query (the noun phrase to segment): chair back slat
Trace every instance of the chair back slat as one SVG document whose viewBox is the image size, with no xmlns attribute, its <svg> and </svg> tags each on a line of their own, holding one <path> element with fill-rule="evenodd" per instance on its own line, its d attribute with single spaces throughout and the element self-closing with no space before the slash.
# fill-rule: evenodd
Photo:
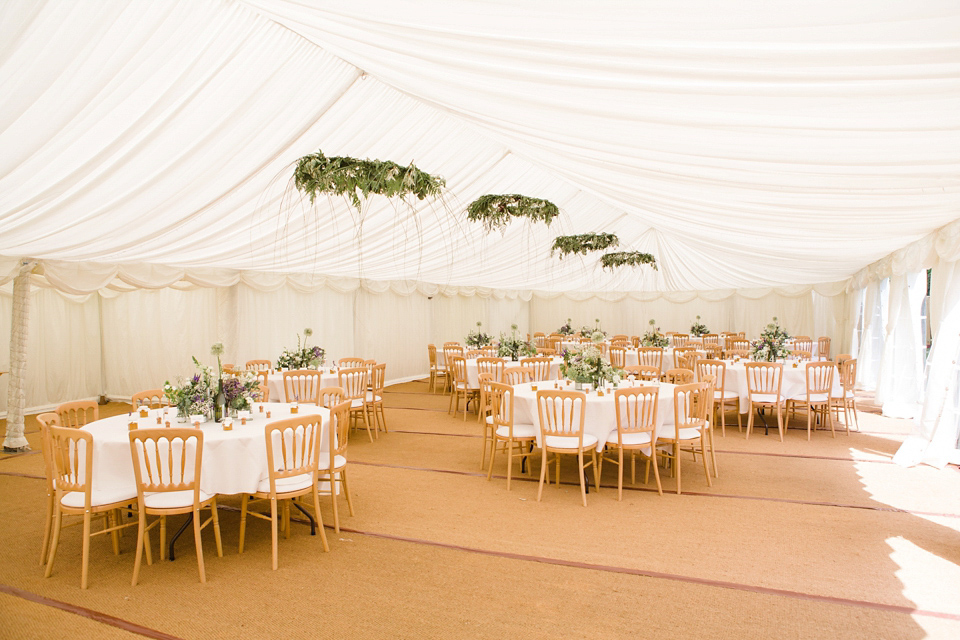
<svg viewBox="0 0 960 640">
<path fill-rule="evenodd" d="M 543 390 L 537 392 L 537 400 L 541 433 L 544 437 L 552 436 L 575 437 L 579 438 L 579 446 L 582 446 L 585 413 L 586 397 L 583 392 L 576 391 Z"/>
<path fill-rule="evenodd" d="M 816 394 L 829 394 L 832 389 L 834 372 L 836 368 L 833 362 L 808 362 L 805 366 L 807 399 L 809 400 L 811 395 Z"/>
<path fill-rule="evenodd" d="M 295 402 L 309 404 L 317 404 L 318 393 L 321 387 L 321 374 L 318 370 L 304 369 L 283 372 L 283 378 L 285 397 L 286 402 Z"/>
<path fill-rule="evenodd" d="M 170 406 L 169 400 L 162 389 L 152 389 L 135 393 L 131 398 L 132 409 L 136 410 L 141 406 L 145 406 L 152 409 Z"/>
<path fill-rule="evenodd" d="M 256 372 L 261 371 L 269 371 L 272 367 L 272 361 L 263 359 L 255 359 L 253 360 L 248 360 L 245 364 L 244 368 L 248 371 Z"/>
<path fill-rule="evenodd" d="M 619 389 L 614 392 L 616 407 L 618 445 L 623 446 L 623 434 L 647 432 L 651 433 L 651 442 L 656 441 L 656 424 L 658 407 L 659 387 L 634 387 L 630 388 Z"/>
<path fill-rule="evenodd" d="M 366 393 L 368 381 L 368 369 L 365 367 L 348 368 L 340 369 L 338 373 L 338 381 L 340 386 L 343 390 L 347 399 L 364 399 Z"/>
<path fill-rule="evenodd" d="M 337 405 L 344 402 L 346 398 L 346 392 L 340 387 L 324 387 L 318 391 L 318 405 L 330 409 Z"/>
<path fill-rule="evenodd" d="M 89 506 L 91 486 L 91 474 L 93 462 L 93 436 L 88 432 L 70 427 L 53 426 L 48 424 L 47 429 L 49 433 L 52 467 L 55 474 L 55 485 L 58 490 L 66 492 L 82 492 L 86 494 L 86 505 Z"/>
<path fill-rule="evenodd" d="M 139 429 L 129 432 L 135 474 L 139 491 L 146 493 L 193 490 L 198 495 L 203 443 L 203 430 L 192 428 L 161 428 L 159 429 Z"/>
<path fill-rule="evenodd" d="M 330 426 L 329 441 L 330 463 L 329 469 L 334 469 L 334 459 L 337 454 L 345 457 L 348 443 L 350 423 L 349 416 L 351 405 L 350 401 L 344 401 L 330 407 Z"/>
<path fill-rule="evenodd" d="M 265 439 L 267 451 L 267 460 L 270 461 L 269 474 L 270 494 L 277 494 L 276 481 L 285 478 L 299 476 L 305 474 L 313 474 L 315 483 L 318 458 L 320 451 L 319 440 L 322 430 L 322 415 L 306 414 L 273 422 L 265 426 Z"/>
<path fill-rule="evenodd" d="M 482 357 L 477 359 L 478 374 L 488 373 L 492 375 L 495 382 L 501 382 L 503 377 L 503 373 L 505 366 L 505 361 L 501 358 Z"/>
<path fill-rule="evenodd" d="M 529 368 L 533 370 L 531 381 L 545 381 L 550 379 L 550 369 L 552 360 L 548 357 L 526 357 L 519 360 L 520 366 Z"/>
<path fill-rule="evenodd" d="M 637 351 L 638 355 L 638 365 L 653 366 L 657 367 L 657 376 L 662 372 L 663 354 L 663 347 L 638 347 Z"/>
<path fill-rule="evenodd" d="M 502 374 L 502 381 L 506 384 L 511 385 L 521 384 L 533 381 L 534 372 L 532 368 L 528 367 L 512 366 L 510 367 L 505 367 Z"/>
<path fill-rule="evenodd" d="M 78 428 L 99 419 L 99 408 L 96 402 L 92 401 L 76 401 L 61 404 L 54 410 L 60 416 L 60 424 L 64 427 Z"/>
<path fill-rule="evenodd" d="M 780 363 L 758 362 L 749 362 L 745 364 L 748 392 L 749 395 L 758 394 L 775 394 L 779 399 L 782 383 L 782 373 L 783 365 Z"/>
</svg>

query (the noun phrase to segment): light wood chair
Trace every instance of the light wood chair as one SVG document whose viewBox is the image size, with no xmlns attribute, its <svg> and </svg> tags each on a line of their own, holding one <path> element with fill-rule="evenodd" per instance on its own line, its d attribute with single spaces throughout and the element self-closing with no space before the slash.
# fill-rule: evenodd
<svg viewBox="0 0 960 640">
<path fill-rule="evenodd" d="M 695 374 L 693 370 L 682 368 L 675 368 L 667 370 L 665 374 L 665 381 L 670 384 L 688 384 L 694 382 L 695 378 Z"/>
<path fill-rule="evenodd" d="M 672 345 L 675 347 L 682 347 L 686 346 L 690 338 L 689 334 L 681 333 L 674 333 L 672 336 Z"/>
<path fill-rule="evenodd" d="M 446 370 L 446 380 L 445 393 L 448 389 L 452 392 L 454 383 L 453 374 L 453 359 L 456 357 L 464 357 L 465 352 L 463 348 L 457 344 L 448 344 L 444 345 L 443 351 L 444 357 L 444 362 Z"/>
<path fill-rule="evenodd" d="M 600 462 L 600 472 L 604 460 L 618 465 L 618 501 L 622 500 L 624 456 L 625 451 L 630 451 L 631 475 L 631 484 L 636 485 L 636 452 L 646 457 L 646 466 L 644 484 L 649 483 L 649 474 L 652 461 L 658 492 L 662 496 L 662 486 L 652 445 L 657 439 L 656 427 L 659 387 L 633 387 L 614 391 L 614 399 L 616 404 L 617 432 L 609 436 L 605 445 L 605 450 L 613 448 L 617 450 L 617 459 L 601 455 Z"/>
<path fill-rule="evenodd" d="M 830 360 L 831 342 L 831 338 L 826 336 L 820 336 L 817 341 L 818 345 L 818 359 L 823 360 Z"/>
<path fill-rule="evenodd" d="M 337 362 L 338 368 L 356 368 L 365 366 L 365 359 L 360 357 L 346 357 L 340 358 Z"/>
<path fill-rule="evenodd" d="M 453 382 L 453 390 L 448 408 L 448 414 L 452 411 L 452 415 L 455 417 L 460 405 L 461 397 L 463 400 L 463 412 L 465 421 L 470 400 L 479 401 L 479 388 L 470 388 L 468 382 L 466 364 L 466 359 L 462 356 L 453 356 L 452 362 Z"/>
<path fill-rule="evenodd" d="M 793 343 L 792 351 L 796 352 L 800 351 L 805 352 L 812 352 L 813 348 L 813 340 L 806 336 L 801 336 L 799 337 L 795 337 Z"/>
<path fill-rule="evenodd" d="M 162 389 L 152 389 L 133 394 L 131 398 L 131 407 L 135 410 L 141 406 L 144 405 L 152 409 L 170 406 L 170 403 Z"/>
<path fill-rule="evenodd" d="M 355 515 L 349 491 L 346 473 L 347 460 L 346 456 L 350 418 L 350 402 L 343 402 L 331 408 L 330 414 L 329 441 L 328 452 L 321 452 L 318 462 L 318 481 L 327 480 L 332 502 L 335 533 L 340 534 L 339 520 L 337 483 L 345 496 L 351 518 Z"/>
<path fill-rule="evenodd" d="M 78 428 L 99 419 L 99 409 L 96 401 L 74 401 L 61 404 L 55 408 L 55 412 L 59 415 L 61 426 L 66 427 Z"/>
<path fill-rule="evenodd" d="M 611 346 L 609 350 L 609 356 L 611 365 L 617 368 L 624 368 L 626 365 L 626 348 L 619 346 Z"/>
<path fill-rule="evenodd" d="M 324 387 L 318 391 L 318 404 L 324 408 L 331 409 L 335 406 L 345 402 L 347 398 L 343 389 L 339 387 Z"/>
<path fill-rule="evenodd" d="M 552 348 L 543 347 L 545 348 L 537 348 L 537 355 L 542 356 L 552 357 L 556 355 L 556 350 Z"/>
<path fill-rule="evenodd" d="M 383 397 L 385 385 L 385 376 L 386 364 L 383 363 L 374 365 L 369 368 L 370 374 L 370 386 L 366 394 L 365 403 L 365 409 L 369 414 L 369 421 L 373 423 L 374 429 L 378 432 L 381 427 L 386 434 L 388 431 L 384 411 Z"/>
<path fill-rule="evenodd" d="M 510 367 L 505 367 L 503 371 L 502 378 L 503 383 L 513 386 L 519 384 L 533 382 L 534 370 L 528 367 L 512 366 Z"/>
<path fill-rule="evenodd" d="M 836 358 L 836 363 L 838 367 L 842 366 L 843 362 L 850 359 L 853 359 L 854 356 L 851 354 L 839 354 Z"/>
<path fill-rule="evenodd" d="M 695 371 L 697 362 L 702 359 L 706 359 L 706 353 L 703 351 L 695 349 L 687 349 L 682 352 L 675 354 L 675 366 L 678 368 L 683 368 L 691 371 Z"/>
<path fill-rule="evenodd" d="M 318 404 L 318 393 L 321 387 L 321 374 L 318 370 L 302 369 L 303 370 L 284 371 L 282 375 L 285 397 L 285 402 L 290 403 L 295 402 L 307 404 Z"/>
<path fill-rule="evenodd" d="M 753 427 L 755 410 L 763 408 L 776 409 L 778 430 L 781 442 L 783 441 L 783 421 L 782 410 L 784 403 L 781 393 L 782 383 L 783 367 L 782 363 L 758 362 L 746 362 L 745 364 L 748 393 L 750 403 L 746 439 L 749 439 Z"/>
<path fill-rule="evenodd" d="M 478 375 L 480 390 L 480 395 L 478 416 L 483 428 L 482 436 L 483 440 L 480 470 L 486 468 L 486 458 L 488 449 L 494 438 L 494 427 L 492 416 L 494 409 L 491 383 L 495 382 L 494 375 L 490 373 L 485 372 Z"/>
<path fill-rule="evenodd" d="M 584 432 L 584 420 L 586 397 L 583 392 L 575 391 L 541 390 L 536 393 L 540 425 L 542 460 L 537 502 L 541 501 L 543 486 L 548 473 L 550 461 L 548 455 L 553 452 L 556 469 L 556 483 L 559 488 L 560 454 L 577 455 L 579 476 L 583 506 L 587 506 L 585 476 L 586 467 L 592 466 L 596 488 L 599 492 L 599 473 L 596 448 L 597 438 Z M 591 457 L 591 462 L 584 462 L 584 455 L 589 450 Z"/>
<path fill-rule="evenodd" d="M 49 455 L 45 455 L 45 463 L 50 465 L 47 471 L 54 489 L 53 519 L 50 529 L 52 536 L 46 560 L 45 577 L 51 577 L 63 525 L 63 515 L 77 515 L 83 518 L 81 589 L 87 589 L 91 537 L 107 533 L 111 535 L 114 554 L 119 554 L 118 530 L 135 524 L 120 524 L 121 512 L 131 513 L 127 506 L 137 498 L 135 492 L 125 487 L 108 487 L 93 489 L 94 470 L 93 437 L 89 432 L 76 428 L 53 426 L 52 421 L 45 424 L 45 448 L 49 450 Z M 105 519 L 105 527 L 99 531 L 91 532 L 91 521 L 94 515 L 102 515 Z"/>
<path fill-rule="evenodd" d="M 537 382 L 550 380 L 551 358 L 545 357 L 528 357 L 519 359 L 519 366 L 533 369 L 532 382 Z"/>
<path fill-rule="evenodd" d="M 641 346 L 642 338 L 641 336 L 631 336 L 631 341 L 632 345 L 634 348 L 638 348 Z"/>
<path fill-rule="evenodd" d="M 714 407 L 718 410 L 721 424 L 722 437 L 725 437 L 725 412 L 728 406 L 732 406 L 737 415 L 738 431 L 742 432 L 742 421 L 739 410 L 739 394 L 735 391 L 725 389 L 725 373 L 726 365 L 722 360 L 708 359 L 702 359 L 697 362 L 697 381 L 704 381 L 709 376 L 713 376 L 715 380 L 714 391 Z M 711 423 L 715 426 L 715 421 Z"/>
<path fill-rule="evenodd" d="M 472 349 L 466 351 L 464 355 L 465 359 L 469 360 L 473 360 L 485 356 L 485 352 L 481 349 Z"/>
<path fill-rule="evenodd" d="M 659 378 L 663 370 L 663 357 L 664 351 L 662 347 L 637 347 L 638 361 L 638 365 L 653 366 L 657 368 L 657 377 Z"/>
<path fill-rule="evenodd" d="M 365 367 L 341 368 L 338 373 L 338 382 L 345 395 L 345 400 L 351 401 L 351 408 L 350 415 L 355 425 L 358 417 L 362 420 L 367 431 L 370 442 L 373 443 L 373 432 L 368 421 L 364 404 L 366 396 L 368 377 L 368 369 Z"/>
<path fill-rule="evenodd" d="M 166 516 L 191 513 L 200 581 L 205 584 L 205 569 L 202 548 L 201 531 L 212 522 L 218 557 L 222 557 L 222 544 L 215 496 L 200 489 L 204 435 L 202 430 L 189 428 L 153 428 L 130 431 L 129 436 L 137 489 L 138 515 L 138 541 L 132 581 L 133 587 L 137 584 L 143 555 L 146 548 L 147 563 L 152 564 L 148 531 L 159 523 L 161 559 L 166 559 Z M 212 515 L 202 523 L 200 511 L 208 507 Z M 160 516 L 147 526 L 147 515 Z"/>
<path fill-rule="evenodd" d="M 501 382 L 503 371 L 505 364 L 503 359 L 499 358 L 482 357 L 477 359 L 478 377 L 488 373 L 494 382 Z M 486 416 L 492 411 L 492 403 L 487 393 L 485 393 L 484 385 L 481 382 L 480 389 L 480 411 L 478 411 L 478 422 L 483 421 Z M 482 462 L 481 469 L 485 467 Z"/>
<path fill-rule="evenodd" d="M 659 380 L 661 376 L 660 368 L 652 365 L 629 365 L 624 368 L 626 375 L 634 375 L 635 379 L 645 381 L 650 381 Z"/>
<path fill-rule="evenodd" d="M 707 433 L 708 423 L 706 416 L 710 406 L 712 385 L 706 382 L 698 382 L 685 385 L 679 385 L 674 388 L 674 424 L 664 424 L 657 433 L 656 445 L 666 444 L 670 446 L 670 453 L 660 451 L 662 456 L 672 460 L 672 469 L 677 480 L 677 495 L 681 494 L 681 463 L 680 454 L 683 444 L 703 453 L 702 458 L 708 486 L 713 486 L 708 463 L 709 442 Z"/>
<path fill-rule="evenodd" d="M 750 357 L 751 350 L 750 341 L 738 337 L 731 341 L 732 347 L 727 350 L 727 357 L 735 355 L 741 358 L 746 358 Z"/>
<path fill-rule="evenodd" d="M 444 348 L 449 347 L 461 347 L 461 343 L 457 341 L 447 341 L 443 343 Z"/>
<path fill-rule="evenodd" d="M 497 355 L 498 349 L 492 345 L 482 348 L 481 350 L 485 358 L 486 357 L 496 357 Z"/>
<path fill-rule="evenodd" d="M 258 388 L 260 395 L 260 402 L 270 402 L 270 391 L 269 386 L 265 383 L 260 381 Z"/>
<path fill-rule="evenodd" d="M 709 333 L 702 336 L 702 343 L 705 347 L 709 345 L 713 345 L 720 346 L 720 335 L 713 333 Z"/>
<path fill-rule="evenodd" d="M 723 349 L 721 346 L 714 344 L 706 344 L 703 349 L 706 354 L 706 358 L 711 359 L 718 360 L 722 358 Z"/>
<path fill-rule="evenodd" d="M 221 366 L 223 373 L 228 374 L 236 374 L 236 365 L 233 363 L 222 363 Z"/>
<path fill-rule="evenodd" d="M 443 378 L 444 382 L 444 389 L 447 385 L 448 372 L 445 365 L 439 365 L 437 357 L 437 349 L 435 345 L 429 343 L 428 348 L 428 352 L 430 371 L 430 377 L 428 389 L 434 393 L 436 392 L 438 378 Z"/>
<path fill-rule="evenodd" d="M 46 565 L 53 524 L 54 504 L 56 497 L 55 480 L 57 473 L 53 461 L 52 446 L 49 433 L 49 427 L 61 427 L 58 413 L 48 412 L 37 415 L 37 419 L 41 434 L 42 452 L 45 466 L 46 506 L 44 525 L 44 531 L 41 554 L 40 565 Z"/>
<path fill-rule="evenodd" d="M 804 399 L 790 398 L 786 400 L 786 408 L 793 416 L 798 405 L 802 405 L 806 409 L 807 419 L 808 442 L 811 438 L 812 426 L 814 418 L 823 421 L 829 420 L 832 437 L 836 437 L 831 410 L 831 396 L 834 374 L 836 370 L 835 363 L 831 362 L 807 362 L 805 366 L 805 381 L 806 385 Z"/>
<path fill-rule="evenodd" d="M 282 516 L 285 539 L 290 537 L 290 506 L 296 498 L 308 495 L 312 497 L 316 520 L 316 525 L 311 520 L 311 536 L 319 529 L 324 551 L 329 551 L 321 516 L 317 483 L 320 442 L 322 435 L 322 416 L 306 414 L 270 423 L 265 427 L 265 438 L 267 454 L 269 477 L 261 482 L 256 492 L 242 495 L 239 540 L 239 553 L 243 554 L 244 548 L 247 515 L 271 521 L 272 561 L 272 570 L 278 570 L 278 531 Z M 262 500 L 270 502 L 270 516 L 248 510 L 250 504 Z"/>
<path fill-rule="evenodd" d="M 536 439 L 537 428 L 532 424 L 515 424 L 514 419 L 513 387 L 503 383 L 489 382 L 493 405 L 493 412 L 486 423 L 490 425 L 491 437 L 490 457 L 487 480 L 491 479 L 496 454 L 499 444 L 507 458 L 507 490 L 510 491 L 514 458 L 522 462 L 525 458 L 528 463 L 528 473 L 533 473 L 529 464 L 533 454 L 532 449 Z"/>
<path fill-rule="evenodd" d="M 792 349 L 791 352 L 791 356 L 795 358 L 801 362 L 810 362 L 812 359 L 812 355 L 811 351 Z"/>
<path fill-rule="evenodd" d="M 269 371 L 272 367 L 272 361 L 263 359 L 256 359 L 252 360 L 248 360 L 245 364 L 245 370 L 253 372 L 262 371 Z"/>
<path fill-rule="evenodd" d="M 859 431 L 859 426 L 855 398 L 855 390 L 857 367 L 857 359 L 851 357 L 842 361 L 842 364 L 838 364 L 842 394 L 840 397 L 831 397 L 831 403 L 837 411 L 837 417 L 839 420 L 839 411 L 842 407 L 844 411 L 844 423 L 845 431 L 849 436 L 849 426 L 851 422 L 851 414 L 856 425 L 856 430 Z"/>
</svg>

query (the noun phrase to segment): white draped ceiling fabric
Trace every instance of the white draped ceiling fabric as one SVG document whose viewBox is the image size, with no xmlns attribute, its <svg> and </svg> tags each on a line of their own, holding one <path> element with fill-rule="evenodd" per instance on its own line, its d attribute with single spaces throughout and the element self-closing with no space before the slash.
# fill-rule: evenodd
<svg viewBox="0 0 960 640">
<path fill-rule="evenodd" d="M 129 393 L 183 369 L 171 361 L 226 335 L 234 357 L 267 357 L 307 322 L 341 355 L 368 348 L 400 378 L 422 373 L 424 342 L 462 336 L 478 318 L 491 329 L 550 330 L 567 318 L 590 323 L 598 313 L 611 329 L 638 333 L 652 316 L 666 329 L 681 329 L 698 313 L 713 327 L 756 331 L 775 314 L 794 332 L 831 335 L 837 348 L 850 348 L 863 288 L 902 300 L 905 318 L 919 289 L 908 273 L 891 289 L 877 264 L 939 232 L 960 216 L 960 6 L 953 0 L 770 3 L 765 0 L 542 1 L 360 0 L 308 3 L 297 0 L 79 1 L 11 0 L 0 4 L 0 256 L 12 278 L 18 259 L 38 260 L 30 336 L 45 343 L 30 352 L 26 404 L 35 407 L 70 397 Z M 343 199 L 321 196 L 314 205 L 288 190 L 294 160 L 319 149 L 328 154 L 409 162 L 448 181 L 444 198 L 395 202 L 374 196 L 359 214 Z M 563 212 L 550 227 L 516 222 L 500 235 L 465 220 L 464 206 L 484 193 L 517 193 L 549 199 Z M 560 260 L 548 250 L 556 234 L 614 232 L 625 250 L 653 252 L 660 267 L 603 271 L 596 255 Z M 890 398 L 897 363 L 915 361 L 907 331 L 883 316 L 872 330 L 890 340 L 879 388 L 899 411 L 923 393 L 914 383 L 911 398 Z M 193 325 L 154 365 L 125 366 L 126 357 L 151 349 L 130 337 L 164 321 Z M 42 358 L 58 340 L 68 345 L 69 381 Z M 911 273 L 937 265 L 943 257 L 929 251 Z M 408 340 L 400 347 L 392 333 L 399 317 Z M 9 284 L 0 304 L 13 312 Z"/>
</svg>

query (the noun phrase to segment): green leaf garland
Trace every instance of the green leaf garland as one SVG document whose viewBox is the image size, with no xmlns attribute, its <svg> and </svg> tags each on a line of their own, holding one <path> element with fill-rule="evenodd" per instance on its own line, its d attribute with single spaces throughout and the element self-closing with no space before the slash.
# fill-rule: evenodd
<svg viewBox="0 0 960 640">
<path fill-rule="evenodd" d="M 402 166 L 390 161 L 359 159 L 348 157 L 326 157 L 321 151 L 299 158 L 294 175 L 296 189 L 309 195 L 312 204 L 319 193 L 328 193 L 348 196 L 358 211 L 362 206 L 361 197 L 365 199 L 372 194 L 383 195 L 387 197 L 413 195 L 422 200 L 429 196 L 439 195 L 445 186 L 445 179 L 423 172 L 414 165 Z"/>
<path fill-rule="evenodd" d="M 633 251 L 634 252 L 616 252 L 604 254 L 601 259 L 602 268 L 611 268 L 625 266 L 640 266 L 644 264 L 650 264 L 657 271 L 657 266 L 655 258 L 651 254 Z"/>
<path fill-rule="evenodd" d="M 525 196 L 518 194 L 510 194 L 498 195 L 489 194 L 479 197 L 467 207 L 468 219 L 472 221 L 483 222 L 488 232 L 498 229 L 504 230 L 512 217 L 525 217 L 533 221 L 543 221 L 548 225 L 559 213 L 558 207 L 550 201 Z"/>
<path fill-rule="evenodd" d="M 589 233 L 569 236 L 559 236 L 555 238 L 553 245 L 551 249 L 551 254 L 559 251 L 561 259 L 569 254 L 574 254 L 585 255 L 591 251 L 596 251 L 618 246 L 619 240 L 615 234 L 605 233 Z"/>
</svg>

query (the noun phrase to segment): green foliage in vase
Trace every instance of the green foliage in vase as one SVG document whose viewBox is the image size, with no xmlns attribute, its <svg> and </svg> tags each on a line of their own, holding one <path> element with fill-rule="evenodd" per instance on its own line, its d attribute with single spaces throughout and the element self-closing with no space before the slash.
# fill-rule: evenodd
<svg viewBox="0 0 960 640">
<path fill-rule="evenodd" d="M 691 335 L 698 337 L 702 336 L 709 333 L 709 329 L 700 321 L 702 319 L 698 314 L 696 317 L 696 321 L 691 325 L 690 330 Z"/>
<path fill-rule="evenodd" d="M 655 258 L 651 254 L 633 251 L 634 252 L 615 252 L 604 254 L 601 259 L 602 268 L 611 268 L 625 266 L 640 266 L 644 264 L 648 264 L 652 266 L 654 270 L 658 269 Z"/>
<path fill-rule="evenodd" d="M 553 245 L 551 249 L 551 254 L 559 251 L 561 259 L 569 254 L 574 254 L 585 255 L 591 251 L 596 251 L 618 246 L 620 241 L 615 234 L 605 233 L 589 233 L 567 236 L 559 236 L 555 238 Z"/>
<path fill-rule="evenodd" d="M 780 327 L 777 317 L 773 317 L 773 321 L 761 332 L 760 338 L 751 342 L 751 356 L 754 361 L 765 361 L 774 362 L 780 359 L 785 359 L 791 354 L 785 343 L 790 339 L 789 334 Z"/>
<path fill-rule="evenodd" d="M 359 159 L 348 157 L 326 157 L 322 151 L 299 158 L 294 175 L 296 189 L 309 195 L 312 204 L 319 193 L 327 193 L 348 196 L 355 208 L 361 209 L 362 201 L 374 193 L 388 197 L 414 195 L 421 200 L 429 196 L 439 195 L 445 186 L 445 179 L 423 172 L 414 165 L 402 166 L 390 161 Z"/>
<path fill-rule="evenodd" d="M 558 207 L 550 201 L 525 196 L 518 194 L 505 194 L 501 195 L 487 194 L 477 199 L 468 206 L 467 211 L 469 220 L 483 223 L 488 233 L 495 229 L 504 230 L 512 217 L 525 217 L 533 221 L 543 221 L 548 225 L 559 213 Z"/>
</svg>

